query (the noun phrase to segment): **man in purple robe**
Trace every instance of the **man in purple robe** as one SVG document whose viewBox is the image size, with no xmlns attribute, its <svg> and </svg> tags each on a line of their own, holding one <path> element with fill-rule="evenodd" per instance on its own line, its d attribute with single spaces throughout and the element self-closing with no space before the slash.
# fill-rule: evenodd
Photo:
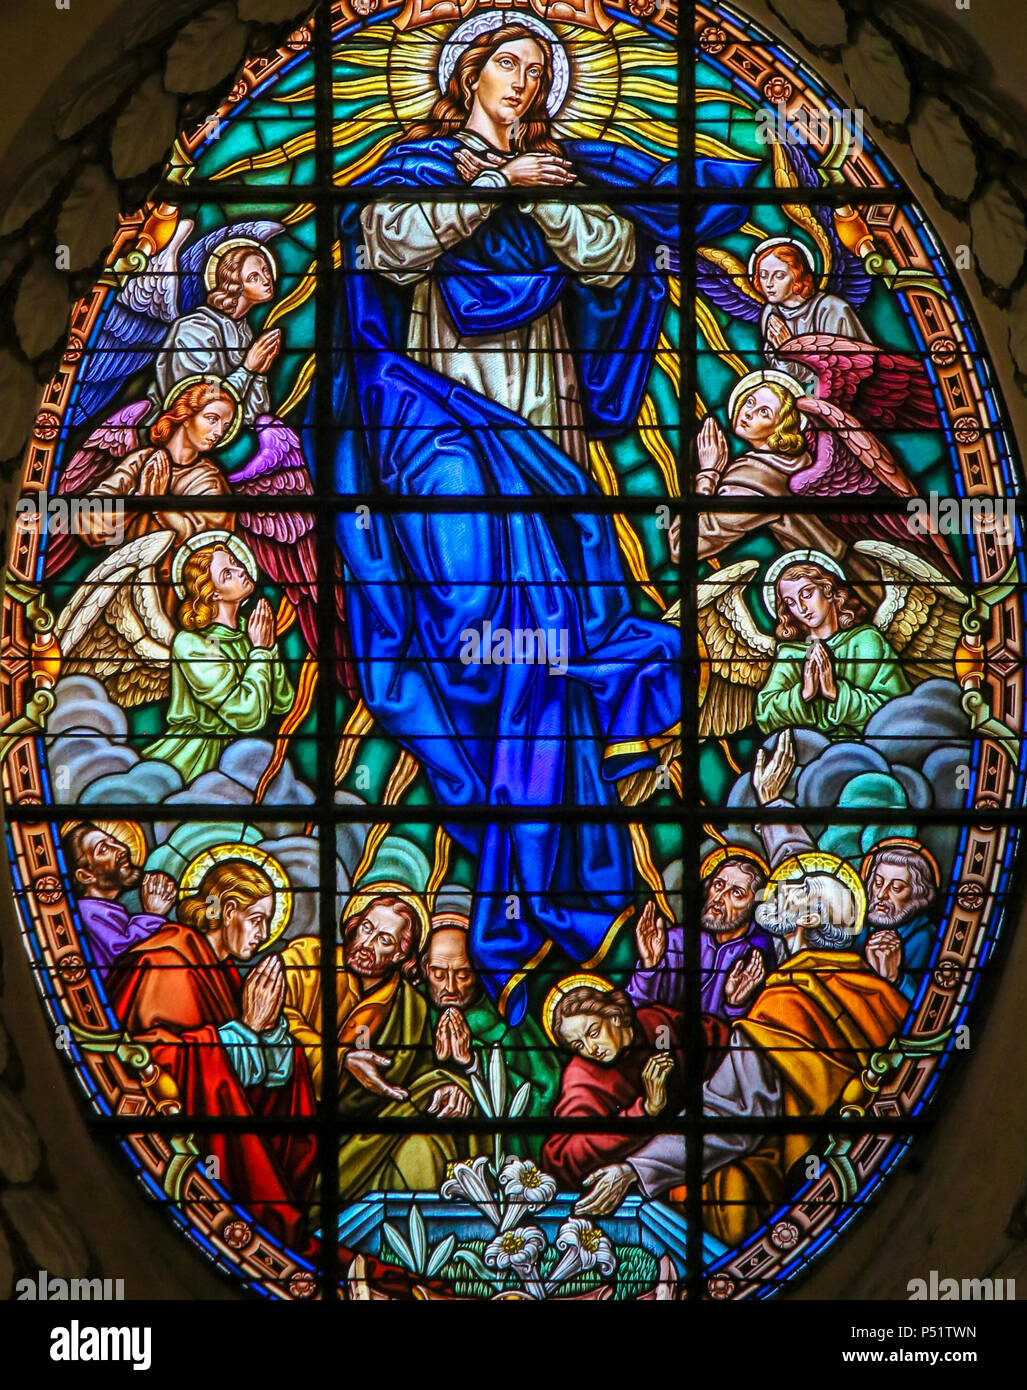
<svg viewBox="0 0 1027 1390">
<path fill-rule="evenodd" d="M 766 978 L 777 966 L 777 956 L 772 935 L 755 925 L 754 910 L 767 880 L 758 862 L 745 856 L 728 854 L 705 881 L 705 900 L 700 920 L 701 1010 L 730 1024 L 745 1014 Z M 642 914 L 635 930 L 639 961 L 626 991 L 636 1005 L 660 1003 L 683 1012 L 685 991 L 685 953 L 684 926 L 675 923 L 668 929 L 650 900 Z"/>
<path fill-rule="evenodd" d="M 101 977 L 105 978 L 117 957 L 164 926 L 177 896 L 177 886 L 171 877 L 162 873 L 146 873 L 132 861 L 128 845 L 116 835 L 88 822 L 80 822 L 64 832 L 62 840 L 69 873 L 75 892 L 83 894 L 76 899 L 79 915 Z M 132 915 L 118 900 L 122 893 L 139 887 L 142 911 Z"/>
</svg>

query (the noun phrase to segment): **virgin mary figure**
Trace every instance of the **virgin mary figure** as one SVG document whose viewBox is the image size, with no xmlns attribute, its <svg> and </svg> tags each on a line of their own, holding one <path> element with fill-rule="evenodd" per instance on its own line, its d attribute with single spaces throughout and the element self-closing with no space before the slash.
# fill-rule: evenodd
<svg viewBox="0 0 1027 1390">
<path fill-rule="evenodd" d="M 681 648 L 676 629 L 636 617 L 612 519 L 591 509 L 597 490 L 587 471 L 589 441 L 617 436 L 636 420 L 661 328 L 668 288 L 657 267 L 677 265 L 676 166 L 609 141 L 554 139 L 550 120 L 567 93 L 569 62 L 554 32 L 531 15 L 476 14 L 452 34 L 440 58 L 440 95 L 425 123 L 414 125 L 360 182 L 372 195 L 340 220 L 343 279 L 334 342 L 332 415 L 339 427 L 334 470 L 338 492 L 367 502 L 336 523 L 346 570 L 347 614 L 365 702 L 380 725 L 417 757 L 440 804 L 456 807 L 538 808 L 532 822 L 460 818 L 446 828 L 479 864 L 470 945 L 484 981 L 514 1023 L 524 1011 L 523 971 L 556 942 L 576 961 L 596 957 L 630 901 L 633 874 L 628 829 L 604 816 L 622 790 L 666 759 L 681 731 Z M 721 235 L 744 222 L 743 209 L 710 205 L 699 221 L 698 236 Z M 753 166 L 701 159 L 699 182 L 738 187 Z M 614 208 L 600 198 L 539 199 L 538 189 L 620 189 Z M 574 822 L 546 814 L 553 808 L 576 808 Z M 582 498 L 582 511 L 544 500 Z"/>
</svg>

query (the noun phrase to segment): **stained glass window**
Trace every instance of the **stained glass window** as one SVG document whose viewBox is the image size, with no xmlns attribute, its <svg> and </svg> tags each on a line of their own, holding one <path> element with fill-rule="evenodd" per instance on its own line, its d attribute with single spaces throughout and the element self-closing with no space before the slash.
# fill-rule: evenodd
<svg viewBox="0 0 1027 1390">
<path fill-rule="evenodd" d="M 103 276 L 79 304 L 27 454 L 3 602 L 0 754 L 17 910 L 41 998 L 99 1138 L 121 1148 L 150 1197 L 215 1264 L 264 1298 L 763 1299 L 802 1275 L 865 1208 L 923 1130 L 990 964 L 1010 897 L 1023 795 L 1023 563 L 1014 504 L 1021 478 L 985 346 L 947 252 L 865 126 L 802 63 L 730 6 L 576 0 L 518 5 L 324 3 L 280 49 L 248 64 L 222 107 L 179 138 L 152 198 L 118 225 Z"/>
</svg>

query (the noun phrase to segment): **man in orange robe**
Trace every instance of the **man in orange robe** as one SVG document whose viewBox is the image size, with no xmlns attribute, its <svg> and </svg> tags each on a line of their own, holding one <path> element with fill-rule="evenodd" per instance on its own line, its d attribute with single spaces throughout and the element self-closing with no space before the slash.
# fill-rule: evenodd
<svg viewBox="0 0 1027 1390">
<path fill-rule="evenodd" d="M 896 988 L 868 969 L 862 957 L 843 948 L 850 942 L 857 909 L 850 886 L 832 873 L 816 873 L 779 885 L 776 901 L 760 906 L 758 924 L 785 940 L 789 955 L 770 977 L 746 1016 L 735 1023 L 727 1056 L 704 1087 L 704 1117 L 723 1122 L 723 1130 L 705 1135 L 702 1154 L 706 1230 L 732 1246 L 758 1227 L 787 1196 L 789 1171 L 812 1150 L 817 1140 L 809 1134 L 730 1132 L 731 1120 L 829 1115 L 847 1087 L 868 1065 L 873 1052 L 885 1046 L 899 1033 L 908 1005 Z M 613 1211 L 636 1181 L 648 1198 L 662 1196 L 685 1181 L 686 1143 L 684 1134 L 658 1135 L 624 1162 L 598 1169 L 584 1184 L 590 1190 L 575 1209 L 588 1215 Z"/>
</svg>

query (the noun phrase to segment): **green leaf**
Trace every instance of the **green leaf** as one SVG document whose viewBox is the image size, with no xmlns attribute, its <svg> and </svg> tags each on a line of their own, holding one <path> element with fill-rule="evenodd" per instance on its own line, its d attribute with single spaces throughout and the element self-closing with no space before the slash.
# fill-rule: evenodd
<svg viewBox="0 0 1027 1390">
<path fill-rule="evenodd" d="M 489 1088 L 493 1109 L 491 1113 L 493 1117 L 503 1116 L 506 1097 L 506 1065 L 499 1044 L 493 1044 L 490 1053 L 488 1075 Z"/>
<path fill-rule="evenodd" d="M 397 1230 L 390 1223 L 384 1222 L 382 1228 L 385 1238 L 403 1264 L 414 1273 L 419 1272 L 414 1264 L 412 1253 L 407 1243 Z"/>
<path fill-rule="evenodd" d="M 462 1249 L 455 1252 L 454 1260 L 467 1264 L 477 1277 L 497 1288 L 502 1286 L 504 1280 L 487 1270 L 483 1262 L 477 1254 L 472 1251 Z"/>
<path fill-rule="evenodd" d="M 424 1269 L 428 1248 L 427 1236 L 423 1217 L 416 1202 L 411 1202 L 409 1221 L 410 1247 L 413 1257 L 416 1262 L 412 1267 L 419 1272 Z"/>
<path fill-rule="evenodd" d="M 533 1087 L 529 1081 L 524 1081 L 512 1098 L 508 1112 L 508 1117 L 513 1118 L 518 1117 L 526 1111 Z"/>
<path fill-rule="evenodd" d="M 428 1262 L 425 1272 L 426 1276 L 431 1277 L 447 1265 L 452 1258 L 456 1243 L 456 1235 L 451 1233 L 435 1248 Z"/>
<path fill-rule="evenodd" d="M 475 1072 L 470 1074 L 470 1082 L 481 1113 L 488 1118 L 494 1118 L 489 1097 L 482 1083 L 478 1074 Z"/>
</svg>

